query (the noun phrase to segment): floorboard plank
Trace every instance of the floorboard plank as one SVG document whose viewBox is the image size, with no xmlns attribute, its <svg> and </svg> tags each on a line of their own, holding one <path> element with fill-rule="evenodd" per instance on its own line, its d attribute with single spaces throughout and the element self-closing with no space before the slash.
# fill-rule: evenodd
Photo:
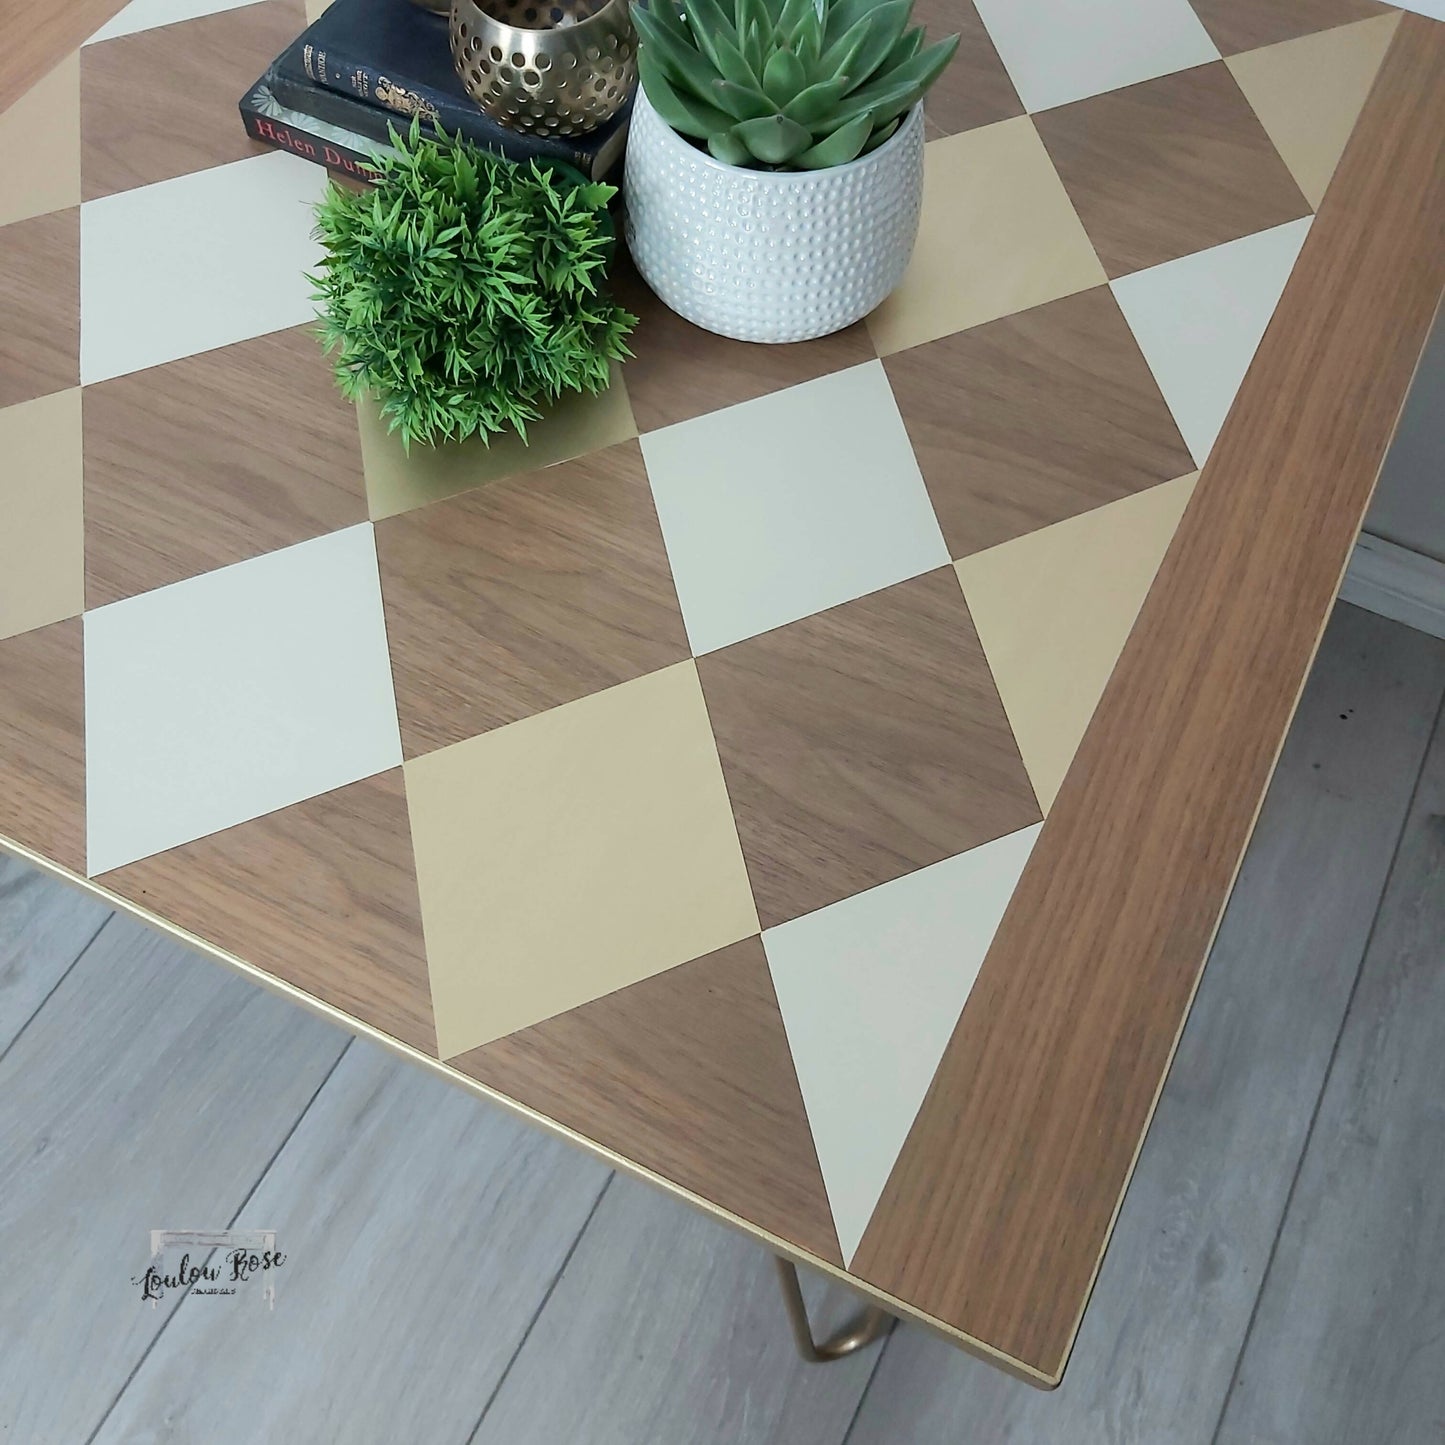
<svg viewBox="0 0 1445 1445">
<path fill-rule="evenodd" d="M 1207 969 L 1062 1387 L 1044 1396 L 914 1331 L 894 1338 L 848 1445 L 885 1445 L 908 1423 L 910 1445 L 951 1445 L 959 1439 L 1102 1445 L 1201 1445 L 1214 1429 L 1260 1283 L 1445 683 L 1445 644 L 1344 605 L 1331 623 Z"/>
<path fill-rule="evenodd" d="M 1219 1437 L 1219 1445 L 1365 1445 L 1438 1445 L 1445 1436 L 1445 1079 L 1445 730 L 1443 726 L 1435 738 L 1351 1007 Z"/>
<path fill-rule="evenodd" d="M 151 1228 L 222 1228 L 231 1218 L 344 1048 L 341 1032 L 127 919 L 116 917 L 69 971 L 0 1064 L 0 1428 L 0 1438 L 22 1442 L 84 1442 L 170 1313 L 144 1306 L 132 1281 L 147 1265 Z M 211 1382 L 199 1371 L 192 1388 L 207 1396 Z"/>
<path fill-rule="evenodd" d="M 187 1297 L 97 1437 L 96 1445 L 135 1441 L 248 1445 L 258 1441 L 419 1441 L 463 1445 L 609 1176 L 605 1167 L 369 1044 L 357 1042 L 336 1070 L 244 1209 L 237 1227 L 274 1228 L 287 1261 L 277 1276 L 274 1314 L 237 1298 Z M 216 1383 L 225 1407 L 204 1382 Z"/>
<path fill-rule="evenodd" d="M 719 1445 L 782 1445 L 839 1445 L 876 1359 L 876 1349 L 827 1367 L 804 1365 L 794 1352 L 768 1255 L 753 1243 L 635 1181 L 618 1176 L 603 1200 L 471 1445 Z M 825 1323 L 839 1321 L 854 1303 L 843 1291 L 808 1280 L 804 1289 Z"/>
<path fill-rule="evenodd" d="M 111 914 L 101 902 L 48 878 L 14 856 L 0 851 L 0 1055 L 7 1048 Z"/>
</svg>

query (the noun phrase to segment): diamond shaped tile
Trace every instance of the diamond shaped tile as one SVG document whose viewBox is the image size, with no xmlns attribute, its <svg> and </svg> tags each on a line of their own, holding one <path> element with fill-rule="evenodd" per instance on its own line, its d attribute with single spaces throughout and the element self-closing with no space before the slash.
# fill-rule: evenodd
<svg viewBox="0 0 1445 1445">
<path fill-rule="evenodd" d="M 87 604 L 94 607 L 364 521 L 367 516 L 355 409 L 340 396 L 310 326 L 272 334 L 89 386 L 84 391 L 86 586 Z"/>
<path fill-rule="evenodd" d="M 414 757 L 687 658 L 688 646 L 639 449 L 635 440 L 377 523 L 377 542 L 404 753 Z"/>
<path fill-rule="evenodd" d="M 86 774 L 90 873 L 98 874 L 394 767 L 401 758 L 372 535 L 369 522 L 86 613 Z"/>
<path fill-rule="evenodd" d="M 1039 801 L 1048 814 L 1186 507 L 1196 479 L 1192 473 L 961 560 L 955 565 L 1013 732 Z"/>
<path fill-rule="evenodd" d="M 760 916 L 765 929 L 1038 821 L 1040 813 L 955 576 L 946 568 L 711 654 L 697 663 Z"/>
<path fill-rule="evenodd" d="M 627 388 L 639 430 L 646 432 L 748 400 L 867 361 L 876 354 L 862 322 L 833 335 L 806 342 L 762 346 L 718 336 L 700 329 L 667 308 L 647 287 L 624 252 L 613 271 L 617 301 L 640 318 L 629 344 L 635 355 L 625 366 Z"/>
<path fill-rule="evenodd" d="M 253 5 L 257 0 L 130 0 L 108 22 L 89 37 L 87 46 L 115 38 L 212 14 Z"/>
<path fill-rule="evenodd" d="M 372 518 L 380 520 L 503 478 L 537 470 L 635 437 L 637 430 L 621 369 L 614 368 L 610 388 L 595 395 L 572 393 L 560 400 L 541 420 L 528 425 L 526 443 L 515 433 L 496 435 L 488 443 L 478 438 L 432 447 L 417 445 L 406 451 L 397 435 L 389 431 L 374 402 L 367 400 L 357 406 L 367 491 Z"/>
<path fill-rule="evenodd" d="M 806 1115 L 760 939 L 752 937 L 451 1060 L 453 1067 L 603 1144 L 625 1138 L 630 1159 L 834 1264 L 842 1261 Z"/>
<path fill-rule="evenodd" d="M 642 436 L 642 445 L 692 650 L 699 655 L 939 566 L 947 553 L 883 368 L 877 361 Z"/>
<path fill-rule="evenodd" d="M 928 93 L 925 105 L 926 134 L 933 139 L 1022 114 L 1023 106 L 972 0 L 915 0 L 912 23 L 925 25 L 929 42 L 957 33 L 961 42 L 953 60 Z"/>
<path fill-rule="evenodd" d="M 326 186 L 326 171 L 293 155 L 271 152 L 87 202 L 81 207 L 81 285 L 85 315 L 81 343 L 81 380 L 89 384 L 310 321 L 316 312 L 306 275 L 320 260 L 319 244 L 312 238 L 313 207 Z"/>
<path fill-rule="evenodd" d="M 405 769 L 439 1048 L 446 1059 L 757 933 L 757 918 L 694 665 L 689 660 L 411 761 Z"/>
<path fill-rule="evenodd" d="M 763 939 L 845 1260 L 852 1258 L 968 996 L 1039 831 L 1037 824 L 765 932 Z"/>
<path fill-rule="evenodd" d="M 1028 110 L 1036 112 L 1217 59 L 1218 52 L 1186 0 L 977 0 L 978 9 Z"/>
<path fill-rule="evenodd" d="M 25 219 L 0 229 L 0 408 L 77 385 L 78 378 L 79 310 L 79 209 L 74 207 Z"/>
<path fill-rule="evenodd" d="M 1309 230 L 1307 218 L 1120 278 L 1112 289 L 1156 378 L 1198 467 L 1204 464 L 1271 317 Z"/>
<path fill-rule="evenodd" d="M 1228 55 L 1298 37 L 1350 22 L 1390 14 L 1390 8 L 1373 0 L 1191 0 L 1191 4 L 1222 53 Z"/>
<path fill-rule="evenodd" d="M 899 287 L 867 319 L 878 354 L 886 355 L 1103 283 L 1103 270 L 1030 118 L 1023 116 L 930 142 L 925 149 L 925 192 L 919 234 L 909 269 Z"/>
<path fill-rule="evenodd" d="M 1398 13 L 1391 13 L 1233 56 L 1226 63 L 1310 204 L 1318 207 L 1356 122 L 1398 23 Z"/>
<path fill-rule="evenodd" d="M 104 886 L 295 986 L 410 1045 L 435 1055 L 435 1040 L 403 782 L 400 770 L 392 770 L 103 874 Z"/>
<path fill-rule="evenodd" d="M 82 624 L 77 617 L 0 641 L 0 796 L 4 801 L 3 832 L 17 842 L 74 871 L 85 872 L 85 760 L 82 647 Z"/>
<path fill-rule="evenodd" d="M 1224 63 L 1216 63 L 1087 100 L 1036 118 L 1039 132 L 1109 276 L 1118 277 L 1307 215 L 1310 208 Z"/>
<path fill-rule="evenodd" d="M 261 0 L 257 3 L 88 45 L 81 52 L 81 172 L 84 198 L 88 200 L 245 158 L 257 152 L 231 107 L 216 104 L 215 95 L 241 96 L 305 25 L 300 0 Z"/>
<path fill-rule="evenodd" d="M 18 101 L 0 113 L 0 227 L 30 217 L 78 205 L 80 200 L 79 81 L 79 57 L 71 54 L 34 85 Z"/>
<path fill-rule="evenodd" d="M 0 586 L 0 638 L 79 614 L 84 604 L 82 546 L 81 443 L 81 393 L 71 388 L 0 410 Z"/>
<path fill-rule="evenodd" d="M 885 365 L 952 557 L 958 558 L 1190 471 L 1193 465 L 1164 400 L 1108 288 L 1097 288 L 888 357 Z"/>
</svg>

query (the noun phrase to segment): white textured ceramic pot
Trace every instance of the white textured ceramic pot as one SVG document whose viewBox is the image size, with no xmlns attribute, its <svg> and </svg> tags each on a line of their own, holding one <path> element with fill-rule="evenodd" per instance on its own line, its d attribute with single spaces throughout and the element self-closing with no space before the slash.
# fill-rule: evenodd
<svg viewBox="0 0 1445 1445">
<path fill-rule="evenodd" d="M 922 196 L 924 135 L 921 104 L 914 107 L 896 133 L 875 151 L 842 166 L 815 171 L 769 172 L 727 166 L 674 131 L 656 114 L 639 86 L 628 141 L 625 172 L 626 236 L 636 265 L 652 289 L 672 309 L 708 331 L 753 342 L 790 342 L 827 335 L 871 312 L 901 280 L 915 244 Z"/>
</svg>

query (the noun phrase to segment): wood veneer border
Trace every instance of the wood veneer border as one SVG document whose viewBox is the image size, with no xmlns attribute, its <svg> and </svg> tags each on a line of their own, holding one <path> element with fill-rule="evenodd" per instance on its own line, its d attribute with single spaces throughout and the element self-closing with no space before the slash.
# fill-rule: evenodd
<svg viewBox="0 0 1445 1445">
<path fill-rule="evenodd" d="M 1445 286 L 1445 24 L 1404 14 L 1290 279 L 1023 877 L 852 1266 L 855 1275 L 987 1343 L 1046 1385 L 1060 1382 L 1208 955 Z"/>
</svg>

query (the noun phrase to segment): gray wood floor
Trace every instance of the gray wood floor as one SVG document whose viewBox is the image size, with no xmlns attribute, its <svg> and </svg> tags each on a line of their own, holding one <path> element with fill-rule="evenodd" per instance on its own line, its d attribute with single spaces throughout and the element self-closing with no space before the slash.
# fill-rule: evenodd
<svg viewBox="0 0 1445 1445">
<path fill-rule="evenodd" d="M 460 1445 L 952 1445 L 956 1442 L 1374 1445 L 1445 1442 L 1445 659 L 1445 644 L 1342 605 L 1332 622 L 1143 1153 L 1063 1387 L 1044 1396 L 905 1326 L 864 1357 L 821 1368 L 795 1361 L 764 1255 L 747 1241 L 142 928 L 11 862 L 0 862 L 0 1441 L 19 1445 L 439 1442 Z M 151 1228 L 275 1228 L 287 1258 L 270 1313 L 255 1294 L 222 1299 L 172 1291 L 152 1309 L 138 1298 Z M 810 1298 L 834 1318 L 848 1307 L 842 1293 L 809 1281 Z"/>
</svg>

